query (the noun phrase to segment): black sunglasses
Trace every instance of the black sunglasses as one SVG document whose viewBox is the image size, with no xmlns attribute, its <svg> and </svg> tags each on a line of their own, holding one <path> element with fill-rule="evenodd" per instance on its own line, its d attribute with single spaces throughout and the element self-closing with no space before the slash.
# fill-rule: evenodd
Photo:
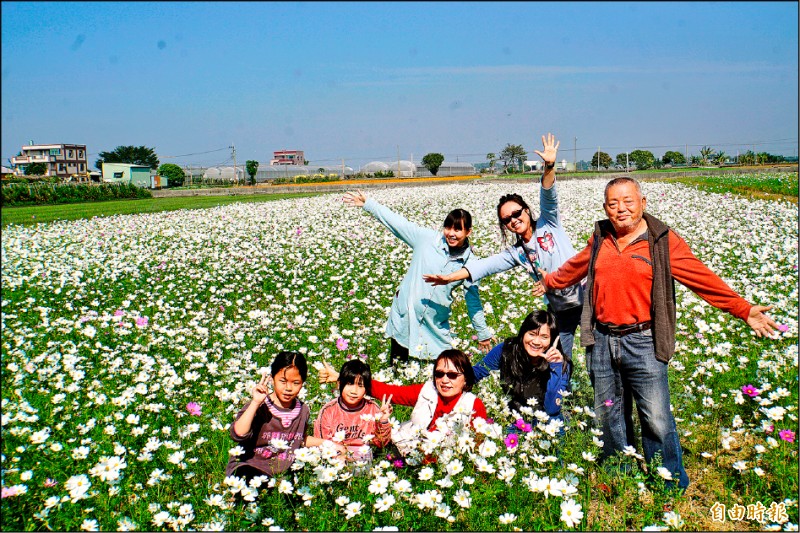
<svg viewBox="0 0 800 533">
<path fill-rule="evenodd" d="M 435 370 L 434 375 L 436 379 L 440 379 L 446 376 L 451 380 L 455 380 L 459 376 L 464 373 L 459 372 L 455 372 L 451 371 L 447 372 L 439 370 Z"/>
<path fill-rule="evenodd" d="M 500 222 L 504 225 L 508 225 L 513 219 L 519 219 L 521 216 L 524 210 L 525 209 L 521 208 L 512 212 L 510 215 L 506 217 L 500 218 Z"/>
</svg>

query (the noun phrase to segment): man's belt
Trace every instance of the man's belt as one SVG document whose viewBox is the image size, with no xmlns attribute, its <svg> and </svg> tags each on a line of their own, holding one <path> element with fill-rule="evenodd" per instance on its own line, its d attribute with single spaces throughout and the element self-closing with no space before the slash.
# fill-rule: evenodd
<svg viewBox="0 0 800 533">
<path fill-rule="evenodd" d="M 606 335 L 619 336 L 625 336 L 632 333 L 641 332 L 651 329 L 651 321 L 649 321 L 631 325 L 623 325 L 619 326 L 611 324 L 605 324 L 598 321 L 595 326 L 597 330 Z"/>
</svg>

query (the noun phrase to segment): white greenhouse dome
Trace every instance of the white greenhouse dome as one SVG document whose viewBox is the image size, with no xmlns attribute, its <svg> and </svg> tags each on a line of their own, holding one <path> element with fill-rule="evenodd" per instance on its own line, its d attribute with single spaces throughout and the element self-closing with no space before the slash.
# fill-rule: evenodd
<svg viewBox="0 0 800 533">
<path fill-rule="evenodd" d="M 216 179 L 233 181 L 237 179 L 239 180 L 243 180 L 245 173 L 243 168 L 236 167 L 234 178 L 234 167 L 209 167 L 204 173 L 203 177 L 207 179 Z"/>
<path fill-rule="evenodd" d="M 361 167 L 361 172 L 372 173 L 381 171 L 381 172 L 385 171 L 390 170 L 390 166 L 385 163 L 380 161 L 373 161 Z"/>
<path fill-rule="evenodd" d="M 403 160 L 399 160 L 401 161 L 393 162 L 388 164 L 390 170 L 395 171 L 395 176 L 400 177 L 414 177 L 416 169 L 416 165 L 409 161 Z"/>
</svg>

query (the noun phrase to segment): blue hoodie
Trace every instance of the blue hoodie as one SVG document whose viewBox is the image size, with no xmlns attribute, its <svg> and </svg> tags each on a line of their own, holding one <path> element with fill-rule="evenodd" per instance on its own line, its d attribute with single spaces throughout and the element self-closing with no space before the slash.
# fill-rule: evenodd
<svg viewBox="0 0 800 533">
<path fill-rule="evenodd" d="M 525 253 L 520 246 L 510 246 L 502 252 L 486 258 L 473 261 L 466 267 L 470 274 L 470 278 L 474 283 L 487 276 L 508 270 L 518 266 L 524 266 L 534 280 L 538 280 L 538 273 L 532 272 L 531 265 L 536 262 L 546 271 L 553 272 L 569 259 L 576 254 L 575 250 L 560 220 L 555 182 L 550 189 L 540 188 L 540 215 L 537 220 L 532 239 L 524 244 L 531 254 L 530 261 L 525 261 Z M 547 296 L 543 300 L 548 303 Z"/>
<path fill-rule="evenodd" d="M 393 300 L 386 328 L 386 336 L 409 349 L 410 356 L 421 359 L 435 359 L 442 351 L 452 348 L 449 321 L 453 299 L 452 293 L 455 288 L 463 284 L 466 290 L 465 297 L 468 314 L 479 339 L 484 340 L 492 337 L 492 331 L 487 327 L 477 283 L 464 280 L 441 286 L 434 286 L 423 281 L 423 274 L 436 273 L 449 274 L 475 262 L 475 258 L 469 245 L 459 256 L 451 257 L 449 247 L 441 231 L 420 227 L 369 197 L 363 208 L 414 250 L 410 265 Z"/>
</svg>

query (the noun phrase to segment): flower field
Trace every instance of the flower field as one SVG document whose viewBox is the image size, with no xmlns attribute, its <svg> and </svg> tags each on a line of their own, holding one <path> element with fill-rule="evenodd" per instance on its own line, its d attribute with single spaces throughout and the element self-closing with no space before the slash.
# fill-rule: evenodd
<svg viewBox="0 0 800 533">
<path fill-rule="evenodd" d="M 495 375 L 475 386 L 493 421 L 422 435 L 420 451 L 437 457 L 430 465 L 378 452 L 370 469 L 343 467 L 323 449 L 300 449 L 293 470 L 250 487 L 223 474 L 230 453 L 238 452 L 227 431 L 235 413 L 248 402 L 253 384 L 279 350 L 300 350 L 317 369 L 324 359 L 337 368 L 349 357 L 365 357 L 377 378 L 403 384 L 430 378 L 430 364 L 389 368 L 383 331 L 391 299 L 410 261 L 411 251 L 366 212 L 342 205 L 340 194 L 268 202 L 4 228 L 2 240 L 2 530 L 479 530 L 638 529 L 796 530 L 798 521 L 798 206 L 701 191 L 678 184 L 646 182 L 647 210 L 675 228 L 699 257 L 751 303 L 775 305 L 769 313 L 781 326 L 778 339 L 758 339 L 745 323 L 710 306 L 678 284 L 678 346 L 670 370 L 672 401 L 691 485 L 683 495 L 663 488 L 669 471 L 644 468 L 636 449 L 601 465 L 599 432 L 593 431 L 593 397 L 581 349 L 576 348 L 572 394 L 565 399 L 566 427 L 541 422 L 512 437 L 503 430 L 513 422 Z M 473 245 L 479 257 L 501 251 L 495 208 L 501 194 L 518 191 L 538 213 L 538 183 L 510 184 L 471 183 L 365 191 L 372 197 L 420 225 L 438 229 L 449 210 L 462 206 L 474 215 Z M 480 282 L 487 322 L 500 339 L 514 334 L 522 318 L 542 301 L 531 299 L 531 282 L 520 268 Z M 605 179 L 558 182 L 562 218 L 577 250 L 583 249 L 595 220 L 605 217 L 601 205 Z M 457 347 L 481 359 L 459 288 L 451 324 Z M 301 396 L 313 414 L 335 395 L 333 386 L 318 384 L 312 368 Z M 398 406 L 394 418 L 405 421 L 411 410 Z M 631 471 L 620 475 L 614 464 L 626 463 Z M 532 408 L 527 422 L 542 416 Z"/>
</svg>

